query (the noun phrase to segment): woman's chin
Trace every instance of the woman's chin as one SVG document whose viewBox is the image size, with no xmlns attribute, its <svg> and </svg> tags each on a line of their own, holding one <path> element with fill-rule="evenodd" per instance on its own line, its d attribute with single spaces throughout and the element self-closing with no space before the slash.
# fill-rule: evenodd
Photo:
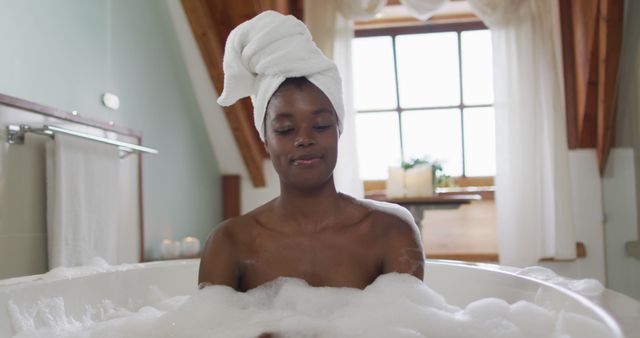
<svg viewBox="0 0 640 338">
<path fill-rule="evenodd" d="M 324 187 L 329 184 L 332 184 L 332 175 L 322 177 L 312 176 L 299 176 L 291 179 L 287 182 L 286 186 L 298 190 L 315 190 L 320 189 Z"/>
</svg>

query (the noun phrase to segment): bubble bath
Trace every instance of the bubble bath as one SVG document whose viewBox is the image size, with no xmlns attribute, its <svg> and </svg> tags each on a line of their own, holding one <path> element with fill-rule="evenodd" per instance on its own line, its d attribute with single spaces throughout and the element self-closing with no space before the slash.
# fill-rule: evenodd
<svg viewBox="0 0 640 338">
<path fill-rule="evenodd" d="M 103 299 L 93 304 L 86 304 L 74 314 L 68 308 L 74 300 L 68 297 L 38 297 L 34 302 L 20 302 L 9 297 L 6 306 L 16 337 L 256 337 L 264 333 L 271 333 L 275 337 L 534 337 L 611 337 L 610 329 L 602 322 L 589 317 L 549 306 L 538 292 L 532 302 L 521 300 L 510 302 L 499 298 L 489 297 L 474 300 L 463 306 L 449 305 L 443 296 L 412 276 L 400 274 L 387 274 L 380 277 L 364 290 L 345 288 L 311 287 L 300 279 L 282 278 L 243 294 L 224 286 L 209 286 L 187 295 L 170 296 L 151 283 L 147 285 L 144 305 L 130 298 L 128 303 L 117 305 L 109 299 Z M 537 273 L 550 273 L 536 269 Z"/>
</svg>

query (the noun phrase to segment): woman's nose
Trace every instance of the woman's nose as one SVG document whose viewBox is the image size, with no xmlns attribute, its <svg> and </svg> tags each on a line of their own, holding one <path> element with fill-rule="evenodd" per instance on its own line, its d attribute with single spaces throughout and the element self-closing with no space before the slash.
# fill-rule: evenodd
<svg viewBox="0 0 640 338">
<path fill-rule="evenodd" d="M 297 136 L 294 142 L 294 146 L 299 147 L 306 147 L 315 144 L 315 142 L 312 138 L 305 135 Z"/>
</svg>

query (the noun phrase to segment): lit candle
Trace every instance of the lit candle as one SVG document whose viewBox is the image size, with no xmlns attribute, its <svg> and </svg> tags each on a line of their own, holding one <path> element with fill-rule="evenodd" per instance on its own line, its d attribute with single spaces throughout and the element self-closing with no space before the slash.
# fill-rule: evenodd
<svg viewBox="0 0 640 338">
<path fill-rule="evenodd" d="M 386 184 L 386 194 L 387 198 L 403 197 L 405 193 L 405 172 L 403 168 L 399 167 L 388 167 L 388 178 Z"/>
<path fill-rule="evenodd" d="M 180 257 L 181 246 L 180 243 L 169 239 L 164 239 L 161 243 L 160 251 L 161 253 L 161 257 L 164 259 L 175 259 Z"/>
<path fill-rule="evenodd" d="M 407 196 L 412 197 L 433 196 L 433 174 L 431 165 L 419 165 L 407 170 L 405 178 Z"/>
<path fill-rule="evenodd" d="M 194 258 L 199 256 L 200 250 L 200 242 L 197 238 L 189 236 L 182 239 L 181 244 L 182 257 L 187 258 Z"/>
</svg>

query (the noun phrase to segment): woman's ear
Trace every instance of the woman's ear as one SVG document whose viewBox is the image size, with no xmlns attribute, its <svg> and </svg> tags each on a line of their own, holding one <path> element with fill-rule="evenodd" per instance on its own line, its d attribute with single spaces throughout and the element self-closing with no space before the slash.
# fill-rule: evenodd
<svg viewBox="0 0 640 338">
<path fill-rule="evenodd" d="M 263 143 L 264 148 L 266 153 L 267 153 L 268 156 L 270 156 L 270 153 L 268 147 L 268 143 L 266 139 L 266 137 Z"/>
</svg>

